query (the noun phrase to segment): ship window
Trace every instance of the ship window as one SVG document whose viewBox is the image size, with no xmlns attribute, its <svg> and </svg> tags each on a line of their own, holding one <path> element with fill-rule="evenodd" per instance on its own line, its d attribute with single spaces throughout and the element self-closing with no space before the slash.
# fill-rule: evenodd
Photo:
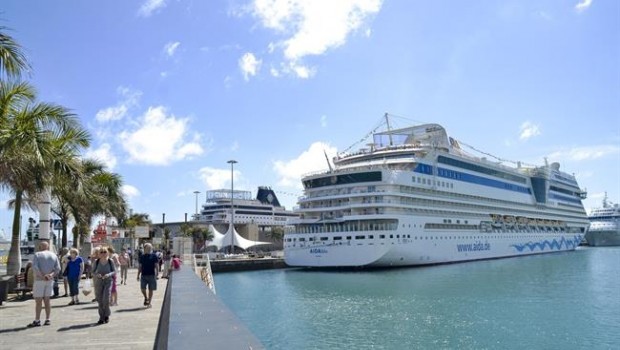
<svg viewBox="0 0 620 350">
<path fill-rule="evenodd" d="M 374 239 L 374 235 L 369 235 L 368 238 L 370 239 Z"/>
<path fill-rule="evenodd" d="M 400 238 L 400 235 L 395 236 L 398 238 Z"/>
<path fill-rule="evenodd" d="M 346 236 L 347 241 L 348 240 L 351 240 L 351 236 Z"/>
<path fill-rule="evenodd" d="M 310 243 L 311 242 L 314 240 L 311 236 L 309 239 Z"/>
<path fill-rule="evenodd" d="M 390 235 L 389 238 L 393 238 L 393 235 Z"/>
<path fill-rule="evenodd" d="M 333 237 L 333 240 L 340 240 L 343 238 L 340 236 L 337 236 Z"/>
<path fill-rule="evenodd" d="M 379 238 L 381 239 L 385 239 L 385 235 L 380 235 Z"/>
<path fill-rule="evenodd" d="M 364 239 L 365 239 L 365 236 L 361 235 L 363 236 L 355 236 L 355 239 L 361 239 L 359 240 Z"/>
<path fill-rule="evenodd" d="M 321 237 L 320 240 L 323 241 L 329 240 L 328 239 L 328 237 Z"/>
</svg>

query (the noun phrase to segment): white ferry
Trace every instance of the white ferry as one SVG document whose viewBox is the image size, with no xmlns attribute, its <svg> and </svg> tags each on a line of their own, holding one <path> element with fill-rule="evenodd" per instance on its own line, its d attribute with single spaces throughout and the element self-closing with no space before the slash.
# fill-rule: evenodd
<svg viewBox="0 0 620 350">
<path fill-rule="evenodd" d="M 374 133 L 374 142 L 355 153 L 339 155 L 333 159 L 334 169 L 303 177 L 304 196 L 299 199 L 299 219 L 294 221 L 294 229 L 284 235 L 284 255 L 287 265 L 309 267 L 382 267 L 435 264 L 574 250 L 582 240 L 589 222 L 582 203 L 587 194 L 579 188 L 574 176 L 561 172 L 558 162 L 536 167 L 512 167 L 466 154 L 456 140 L 448 137 L 443 127 L 435 123 L 390 130 L 386 114 L 387 131 Z"/>
<path fill-rule="evenodd" d="M 194 215 L 193 220 L 216 225 L 221 224 L 229 224 L 231 221 L 231 204 L 234 205 L 234 223 L 238 225 L 243 224 L 255 224 L 259 226 L 285 226 L 290 224 L 290 220 L 299 217 L 292 211 L 288 210 L 280 204 L 275 193 L 270 187 L 260 186 L 257 191 L 257 195 L 254 200 L 250 191 L 238 190 L 233 191 L 233 199 L 231 202 L 231 190 L 222 189 L 206 191 L 206 201 L 201 207 L 200 214 Z"/>
<path fill-rule="evenodd" d="M 596 208 L 589 214 L 590 225 L 585 236 L 588 245 L 593 246 L 620 246 L 620 206 L 609 202 L 606 193 L 603 202 L 603 206 L 600 208 Z"/>
</svg>

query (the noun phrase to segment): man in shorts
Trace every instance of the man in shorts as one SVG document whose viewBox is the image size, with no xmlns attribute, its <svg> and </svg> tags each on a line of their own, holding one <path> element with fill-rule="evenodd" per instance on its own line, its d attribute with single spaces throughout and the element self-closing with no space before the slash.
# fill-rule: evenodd
<svg viewBox="0 0 620 350">
<path fill-rule="evenodd" d="M 49 251 L 49 243 L 45 241 L 39 242 L 39 251 L 34 254 L 32 267 L 34 275 L 33 292 L 33 296 L 35 299 L 35 320 L 27 327 L 36 327 L 41 326 L 40 316 L 42 309 L 42 301 L 45 305 L 46 320 L 43 325 L 50 325 L 50 317 L 51 311 L 50 298 L 53 294 L 54 281 L 55 277 L 59 275 L 61 270 L 60 263 L 57 255 Z"/>
<path fill-rule="evenodd" d="M 150 306 L 153 293 L 157 288 L 158 260 L 157 256 L 152 251 L 152 245 L 148 243 L 144 245 L 144 254 L 141 255 L 139 259 L 138 272 L 137 278 L 140 283 L 141 291 L 144 297 L 144 306 Z M 146 291 L 147 285 L 149 290 L 148 297 Z"/>
</svg>

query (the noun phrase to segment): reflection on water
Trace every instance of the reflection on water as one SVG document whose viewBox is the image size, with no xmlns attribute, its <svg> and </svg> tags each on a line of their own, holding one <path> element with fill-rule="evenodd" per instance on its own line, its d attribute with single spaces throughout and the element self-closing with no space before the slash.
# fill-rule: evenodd
<svg viewBox="0 0 620 350">
<path fill-rule="evenodd" d="M 269 349 L 353 349 L 454 348 L 611 348 L 620 339 L 620 248 L 580 248 L 574 252 L 416 268 L 345 272 L 330 272 L 293 269 L 221 274 L 215 274 L 218 295 L 248 326 Z"/>
</svg>

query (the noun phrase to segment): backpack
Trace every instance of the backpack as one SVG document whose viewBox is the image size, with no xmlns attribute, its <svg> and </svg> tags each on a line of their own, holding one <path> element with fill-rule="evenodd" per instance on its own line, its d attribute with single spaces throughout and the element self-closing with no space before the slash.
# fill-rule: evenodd
<svg viewBox="0 0 620 350">
<path fill-rule="evenodd" d="M 115 272 L 115 268 L 114 264 L 110 258 L 108 258 L 108 263 L 111 267 L 111 272 Z M 95 266 L 94 267 L 93 272 L 96 271 L 99 263 L 99 259 L 98 258 L 95 262 Z"/>
</svg>

